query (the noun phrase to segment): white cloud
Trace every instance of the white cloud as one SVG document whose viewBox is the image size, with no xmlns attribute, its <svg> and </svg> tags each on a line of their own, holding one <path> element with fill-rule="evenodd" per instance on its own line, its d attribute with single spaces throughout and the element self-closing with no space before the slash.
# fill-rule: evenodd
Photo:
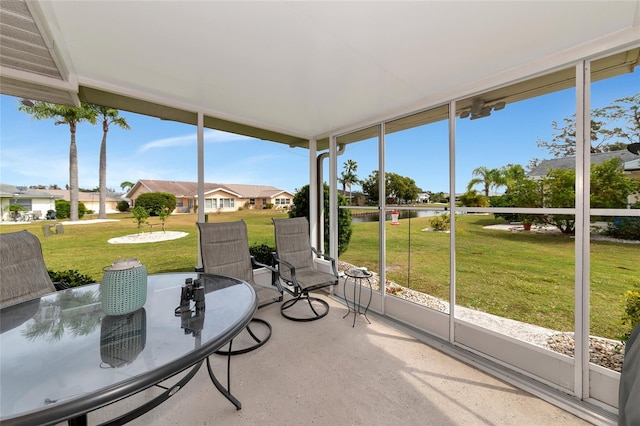
<svg viewBox="0 0 640 426">
<path fill-rule="evenodd" d="M 195 145 L 197 140 L 197 135 L 194 133 L 192 134 L 169 138 L 161 139 L 149 142 L 144 145 L 137 151 L 141 153 L 156 148 L 166 148 L 181 147 Z M 220 143 L 244 140 L 250 140 L 255 138 L 216 130 L 209 129 L 204 131 L 204 139 L 205 143 Z"/>
</svg>

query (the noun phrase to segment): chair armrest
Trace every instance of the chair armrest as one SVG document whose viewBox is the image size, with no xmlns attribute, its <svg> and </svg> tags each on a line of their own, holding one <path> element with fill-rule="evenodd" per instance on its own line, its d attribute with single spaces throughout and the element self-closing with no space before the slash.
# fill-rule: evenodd
<svg viewBox="0 0 640 426">
<path fill-rule="evenodd" d="M 272 280 L 271 284 L 276 287 L 281 294 L 284 292 L 279 279 L 279 272 L 275 267 L 261 263 L 255 260 L 255 256 L 250 256 L 252 264 L 252 267 L 256 268 L 265 268 L 271 271 L 272 276 Z"/>
<path fill-rule="evenodd" d="M 295 286 L 300 287 L 300 286 L 297 281 L 295 271 L 295 267 L 290 263 L 286 261 L 279 258 L 276 253 L 273 253 L 273 257 L 276 264 L 283 264 L 289 268 L 290 272 L 290 278 L 283 277 L 280 268 L 278 268 L 278 272 L 279 276 L 283 278 L 286 281 L 293 283 Z"/>
<path fill-rule="evenodd" d="M 254 269 L 259 268 L 266 268 L 273 272 L 277 272 L 276 268 L 272 266 L 261 263 L 256 260 L 254 256 L 250 256 L 252 267 L 254 267 Z"/>
<path fill-rule="evenodd" d="M 334 261 L 336 260 L 332 257 L 322 252 L 320 252 L 316 249 L 313 247 L 311 247 L 312 250 L 315 255 L 320 258 L 322 258 L 325 260 Z"/>
<path fill-rule="evenodd" d="M 311 247 L 312 250 L 315 255 L 319 258 L 323 258 L 323 259 L 331 262 L 332 269 L 335 276 L 338 277 L 337 269 L 336 264 L 336 259 L 319 251 L 313 247 Z"/>
<path fill-rule="evenodd" d="M 204 268 L 202 267 L 195 267 L 193 272 L 204 273 Z"/>
<path fill-rule="evenodd" d="M 57 292 L 58 291 L 64 290 L 69 288 L 71 287 L 61 282 L 53 282 L 54 286 Z"/>
</svg>

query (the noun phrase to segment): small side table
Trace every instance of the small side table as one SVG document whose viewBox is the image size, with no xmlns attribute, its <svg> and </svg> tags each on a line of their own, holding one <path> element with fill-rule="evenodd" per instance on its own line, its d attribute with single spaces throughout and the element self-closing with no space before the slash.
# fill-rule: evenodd
<svg viewBox="0 0 640 426">
<path fill-rule="evenodd" d="M 367 316 L 367 311 L 370 305 L 372 298 L 372 286 L 369 279 L 373 274 L 365 269 L 353 268 L 345 272 L 346 277 L 344 281 L 343 291 L 348 309 L 348 312 L 342 317 L 345 318 L 352 313 L 349 303 L 346 291 L 346 284 L 349 279 L 353 279 L 354 283 L 353 306 L 353 310 L 354 318 L 352 327 L 354 327 L 357 315 L 360 314 L 364 314 L 365 318 L 370 325 L 371 323 Z M 362 306 L 360 302 L 361 298 L 362 283 L 365 279 L 369 286 L 369 300 L 363 312 L 360 311 Z M 356 290 L 357 292 L 357 302 L 356 299 Z"/>
</svg>

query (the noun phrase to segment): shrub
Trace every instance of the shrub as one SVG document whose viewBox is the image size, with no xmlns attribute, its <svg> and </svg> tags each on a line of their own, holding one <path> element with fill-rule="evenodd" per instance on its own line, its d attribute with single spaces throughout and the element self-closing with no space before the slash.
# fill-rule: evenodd
<svg viewBox="0 0 640 426">
<path fill-rule="evenodd" d="M 136 207 L 139 206 L 147 210 L 150 216 L 159 216 L 162 210 L 164 210 L 167 206 L 172 212 L 176 207 L 176 200 L 175 195 L 163 192 L 151 192 L 142 194 L 136 198 L 135 203 Z"/>
<path fill-rule="evenodd" d="M 346 253 L 353 230 L 352 225 L 351 213 L 349 209 L 338 209 L 338 254 Z M 306 185 L 296 192 L 293 200 L 293 204 L 288 213 L 289 217 L 307 217 L 309 220 L 309 185 Z M 329 232 L 329 219 L 330 215 L 329 206 L 329 187 L 326 183 L 323 185 L 324 189 L 324 252 L 329 254 L 329 243 L 330 239 Z M 348 205 L 348 201 L 344 195 L 338 193 L 338 206 L 344 206 Z"/>
<path fill-rule="evenodd" d="M 254 257 L 257 262 L 268 265 L 272 265 L 273 261 L 272 257 L 272 253 L 275 252 L 275 248 L 263 243 L 264 244 L 260 244 L 255 243 L 249 247 L 250 253 Z"/>
<path fill-rule="evenodd" d="M 56 200 L 55 202 L 56 218 L 60 219 L 70 218 L 70 202 L 65 200 Z M 85 204 L 81 202 L 78 202 L 78 213 L 79 219 L 83 218 L 83 217 L 87 211 Z"/>
<path fill-rule="evenodd" d="M 512 195 L 507 193 L 499 196 L 491 196 L 489 200 L 490 202 L 490 207 L 514 207 L 515 205 Z M 513 213 L 494 213 L 494 218 L 502 218 L 509 222 L 519 221 L 518 215 Z"/>
<path fill-rule="evenodd" d="M 48 273 L 52 281 L 61 283 L 69 287 L 73 287 L 96 283 L 95 280 L 91 277 L 87 275 L 82 275 L 76 270 L 56 271 L 48 270 Z"/>
<path fill-rule="evenodd" d="M 264 207 L 264 209 L 273 209 L 274 205 L 273 203 L 266 203 Z"/>
<path fill-rule="evenodd" d="M 483 195 L 474 190 L 470 190 L 460 196 L 460 201 L 463 206 L 474 207 L 489 207 L 489 200 Z"/>
<path fill-rule="evenodd" d="M 605 234 L 611 237 L 628 240 L 640 240 L 640 217 L 618 217 L 608 224 Z"/>
<path fill-rule="evenodd" d="M 627 330 L 624 335 L 620 337 L 622 342 L 626 342 L 630 336 L 633 330 L 640 322 L 640 292 L 638 291 L 629 290 L 624 293 L 624 314 L 622 318 L 622 324 Z"/>
<path fill-rule="evenodd" d="M 128 211 L 130 207 L 128 202 L 124 200 L 118 201 L 116 208 L 119 212 L 126 212 Z"/>
<path fill-rule="evenodd" d="M 450 214 L 442 214 L 433 217 L 430 222 L 432 228 L 436 231 L 446 231 L 450 230 L 451 216 Z"/>
</svg>

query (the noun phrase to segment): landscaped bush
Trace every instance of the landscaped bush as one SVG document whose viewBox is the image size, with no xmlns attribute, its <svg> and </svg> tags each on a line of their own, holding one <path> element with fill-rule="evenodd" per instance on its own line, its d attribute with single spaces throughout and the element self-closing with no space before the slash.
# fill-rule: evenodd
<svg viewBox="0 0 640 426">
<path fill-rule="evenodd" d="M 70 202 L 65 200 L 56 200 L 55 203 L 56 217 L 59 219 L 65 219 L 70 217 Z M 81 202 L 78 202 L 78 215 L 79 219 L 83 218 L 83 217 L 87 211 L 85 204 Z"/>
<path fill-rule="evenodd" d="M 272 253 L 275 252 L 275 247 L 271 247 L 266 244 L 257 244 L 257 243 L 250 246 L 249 250 L 251 255 L 254 256 L 255 260 L 260 263 L 268 265 L 272 265 Z"/>
<path fill-rule="evenodd" d="M 470 190 L 460 196 L 460 201 L 462 206 L 475 207 L 489 207 L 489 200 L 483 195 L 474 190 Z"/>
<path fill-rule="evenodd" d="M 117 203 L 116 208 L 119 212 L 126 212 L 128 211 L 130 207 L 128 202 L 124 200 L 122 200 Z"/>
<path fill-rule="evenodd" d="M 431 226 L 433 230 L 442 232 L 450 230 L 451 218 L 451 214 L 442 214 L 433 217 L 430 221 Z"/>
<path fill-rule="evenodd" d="M 515 202 L 509 193 L 498 196 L 491 196 L 489 199 L 490 203 L 490 207 L 515 207 Z M 518 215 L 513 213 L 494 213 L 495 218 L 502 218 L 509 222 L 514 222 L 519 220 Z"/>
<path fill-rule="evenodd" d="M 627 331 L 620 338 L 622 342 L 626 342 L 630 336 L 633 330 L 640 322 L 640 292 L 629 290 L 624 293 L 624 314 L 621 322 Z"/>
<path fill-rule="evenodd" d="M 347 250 L 353 231 L 351 213 L 350 209 L 338 209 L 338 254 L 344 254 Z M 289 217 L 310 217 L 309 208 L 309 185 L 305 185 L 295 193 L 293 204 L 288 213 Z M 324 252 L 329 254 L 329 243 L 330 239 L 329 232 L 329 220 L 330 216 L 329 207 L 330 203 L 329 198 L 329 186 L 324 182 Z M 338 206 L 347 206 L 348 202 L 347 198 L 339 192 L 338 197 Z"/>
<path fill-rule="evenodd" d="M 135 203 L 136 207 L 142 207 L 149 212 L 149 216 L 159 216 L 161 211 L 168 207 L 172 212 L 176 207 L 176 200 L 175 195 L 163 192 L 151 192 L 142 194 L 136 198 Z"/>
<path fill-rule="evenodd" d="M 608 227 L 605 232 L 606 235 L 616 238 L 628 240 L 640 240 L 640 217 L 619 217 L 621 218 L 616 218 L 608 224 Z"/>
<path fill-rule="evenodd" d="M 96 281 L 90 276 L 81 274 L 76 270 L 56 271 L 48 270 L 48 274 L 53 282 L 59 282 L 69 287 L 73 287 L 96 283 Z"/>
</svg>

